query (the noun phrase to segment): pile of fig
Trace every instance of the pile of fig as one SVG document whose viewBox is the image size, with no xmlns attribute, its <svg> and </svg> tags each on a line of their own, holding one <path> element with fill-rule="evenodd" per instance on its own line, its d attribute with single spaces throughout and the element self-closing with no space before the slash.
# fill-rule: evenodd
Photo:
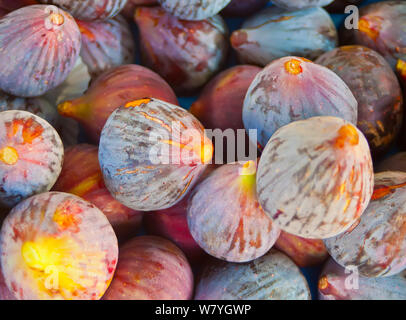
<svg viewBox="0 0 406 320">
<path fill-rule="evenodd" d="M 303 0 L 0 0 L 0 300 L 406 300 L 406 125 L 404 107 L 406 84 L 406 1 Z M 360 6 L 358 19 L 347 20 L 349 6 Z"/>
</svg>

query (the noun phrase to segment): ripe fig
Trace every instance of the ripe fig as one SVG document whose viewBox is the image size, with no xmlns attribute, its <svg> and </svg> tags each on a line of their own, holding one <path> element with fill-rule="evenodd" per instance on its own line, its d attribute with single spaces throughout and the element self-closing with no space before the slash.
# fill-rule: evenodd
<svg viewBox="0 0 406 320">
<path fill-rule="evenodd" d="M 232 1 L 230 0 L 157 0 L 160 4 L 166 11 L 180 19 L 187 20 L 203 20 L 214 16 L 218 13 Z"/>
</svg>

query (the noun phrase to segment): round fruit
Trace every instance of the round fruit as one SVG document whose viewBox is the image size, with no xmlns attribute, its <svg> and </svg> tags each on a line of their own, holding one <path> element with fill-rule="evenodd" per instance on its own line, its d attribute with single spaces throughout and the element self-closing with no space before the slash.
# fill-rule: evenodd
<svg viewBox="0 0 406 320">
<path fill-rule="evenodd" d="M 386 172 L 375 174 L 375 189 L 370 203 L 358 222 L 352 229 L 336 237 L 324 241 L 331 256 L 342 266 L 352 266 L 356 267 L 361 275 L 368 277 L 377 277 L 390 276 L 399 273 L 406 268 L 406 173 L 402 172 Z"/>
<path fill-rule="evenodd" d="M 143 100 L 131 101 L 114 111 L 107 121 L 101 135 L 99 151 L 99 159 L 106 186 L 114 197 L 123 204 L 135 210 L 148 211 L 169 208 L 181 200 L 195 183 L 211 159 L 213 150 L 211 142 L 205 135 L 204 129 L 198 120 L 183 108 L 155 99 L 141 99 Z"/>
<path fill-rule="evenodd" d="M 311 297 L 307 282 L 297 266 L 285 255 L 275 250 L 271 250 L 268 254 L 249 263 L 236 264 L 219 261 L 215 261 L 205 267 L 198 283 L 196 287 L 195 300 L 310 300 Z"/>
<path fill-rule="evenodd" d="M 34 194 L 41 193 L 50 190 L 61 171 L 64 151 L 61 139 L 54 128 L 41 118 L 29 112 L 16 110 L 0 112 L 0 206 L 12 207 L 24 199 Z"/>
<path fill-rule="evenodd" d="M 230 0 L 158 0 L 162 7 L 171 14 L 184 20 L 203 20 L 214 16 L 218 13 L 232 1 Z"/>
<path fill-rule="evenodd" d="M 39 96 L 63 82 L 73 68 L 80 51 L 81 43 L 81 37 L 79 29 L 73 18 L 66 12 L 43 5 L 32 5 L 12 12 L 0 19 L 0 69 L 2 73 L 0 80 L 0 89 L 10 94 L 25 97 Z"/>
<path fill-rule="evenodd" d="M 352 124 L 342 119 L 334 117 L 314 117 L 306 120 L 296 121 L 281 128 L 273 135 L 263 151 L 258 168 L 257 179 L 257 186 L 259 201 L 264 210 L 283 231 L 306 238 L 320 239 L 332 237 L 345 231 L 357 221 L 367 206 L 373 191 L 373 172 L 371 156 L 367 141 L 361 132 Z"/>
<path fill-rule="evenodd" d="M 34 196 L 19 203 L 8 215 L 1 230 L 0 237 L 1 265 L 7 286 L 14 296 L 20 300 L 72 299 L 77 300 L 99 300 L 106 290 L 113 276 L 117 262 L 118 252 L 117 240 L 113 230 L 104 214 L 93 205 L 76 196 L 64 193 L 51 192 Z"/>
<path fill-rule="evenodd" d="M 192 298 L 193 290 L 193 276 L 191 268 L 186 258 L 180 249 L 171 242 L 162 238 L 151 236 L 142 236 L 133 239 L 125 244 L 120 250 L 119 261 L 115 275 L 113 280 L 103 299 L 106 300 L 187 300 Z"/>
<path fill-rule="evenodd" d="M 275 132 L 279 128 L 294 121 L 305 119 L 316 116 L 334 116 L 342 118 L 354 124 L 357 122 L 357 102 L 347 85 L 333 71 L 302 58 L 294 57 L 284 57 L 271 63 L 256 76 L 249 88 L 245 98 L 243 110 L 243 121 L 246 129 L 257 129 L 258 135 L 258 142 L 261 147 L 265 146 L 269 139 Z"/>
</svg>

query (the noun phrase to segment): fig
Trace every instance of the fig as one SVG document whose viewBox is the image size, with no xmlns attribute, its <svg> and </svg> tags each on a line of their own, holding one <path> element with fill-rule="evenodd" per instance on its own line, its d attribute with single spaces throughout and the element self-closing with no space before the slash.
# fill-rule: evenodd
<svg viewBox="0 0 406 320">
<path fill-rule="evenodd" d="M 113 198 L 105 186 L 99 164 L 98 159 L 98 147 L 86 144 L 81 144 L 68 148 L 65 153 L 64 162 L 61 173 L 52 190 L 70 193 L 80 197 L 98 207 L 104 213 L 111 224 L 119 240 L 127 239 L 135 235 L 141 224 L 142 214 L 126 207 Z"/>
<path fill-rule="evenodd" d="M 61 103 L 58 107 L 58 112 L 63 116 L 72 118 L 78 121 L 83 125 L 90 140 L 98 144 L 103 127 L 111 113 L 117 108 L 125 104 L 129 101 L 140 99 L 147 97 L 156 98 L 174 104 L 178 103 L 175 93 L 163 79 L 153 71 L 138 65 L 123 65 L 106 72 L 95 80 L 91 85 L 88 91 L 81 97 Z"/>
<path fill-rule="evenodd" d="M 13 11 L 0 19 L 0 68 L 2 72 L 0 79 L 0 89 L 10 94 L 23 97 L 39 96 L 62 83 L 73 68 L 80 51 L 81 38 L 78 26 L 72 17 L 67 13 L 61 10 L 55 11 L 44 5 L 33 5 Z"/>
<path fill-rule="evenodd" d="M 196 287 L 195 300 L 310 300 L 311 297 L 307 282 L 297 266 L 284 254 L 273 249 L 264 256 L 248 263 L 229 263 L 222 261 L 215 261 L 205 266 Z"/>
<path fill-rule="evenodd" d="M 54 128 L 47 122 L 41 118 L 29 112 L 17 110 L 0 112 L 0 207 L 7 207 L 11 208 L 24 199 L 32 195 L 50 190 L 57 179 L 62 167 L 64 149 L 60 137 Z"/>
<path fill-rule="evenodd" d="M 64 193 L 54 192 L 47 192 L 29 198 L 19 203 L 9 214 L 3 224 L 0 235 L 1 266 L 7 287 L 18 300 L 99 300 L 106 290 L 114 274 L 118 256 L 118 248 L 116 236 L 107 219 L 102 212 L 93 205 L 76 196 Z"/>
<path fill-rule="evenodd" d="M 277 130 L 264 149 L 259 163 L 257 175 L 257 187 L 259 202 L 263 209 L 272 219 L 274 223 L 284 231 L 303 238 L 320 239 L 332 237 L 345 231 L 357 221 L 369 203 L 373 190 L 373 170 L 371 156 L 367 141 L 361 132 L 352 124 L 340 118 L 325 116 L 312 118 L 293 122 Z"/>
<path fill-rule="evenodd" d="M 144 65 L 160 74 L 178 94 L 189 94 L 205 84 L 221 67 L 226 57 L 228 45 L 227 36 L 228 32 L 225 23 L 221 17 L 217 16 L 201 21 L 187 21 L 181 20 L 167 13 L 161 7 L 141 7 L 136 9 L 135 20 L 140 32 L 142 61 Z"/>
<path fill-rule="evenodd" d="M 319 57 L 315 62 L 324 66 L 335 72 L 350 88 L 358 103 L 358 118 L 357 125 L 367 138 L 372 154 L 377 155 L 381 154 L 389 148 L 401 129 L 403 116 L 403 110 L 402 91 L 396 76 L 389 65 L 383 57 L 373 50 L 363 46 L 354 45 L 340 47 L 326 53 Z"/>
<path fill-rule="evenodd" d="M 157 99 L 149 98 L 129 102 L 114 111 L 107 121 L 102 132 L 99 149 L 99 159 L 106 186 L 113 196 L 124 205 L 135 210 L 146 211 L 159 210 L 169 208 L 181 200 L 193 186 L 211 160 L 213 149 L 211 141 L 205 136 L 204 129 L 198 120 L 185 109 Z"/>
<path fill-rule="evenodd" d="M 193 292 L 193 276 L 191 268 L 186 258 L 180 249 L 171 242 L 163 238 L 152 236 L 141 236 L 133 239 L 126 243 L 120 250 L 119 261 L 115 275 L 112 282 L 103 299 L 106 300 L 188 300 L 192 298 Z"/>
<path fill-rule="evenodd" d="M 283 231 L 281 231 L 280 235 L 277 240 L 275 244 L 275 248 L 283 252 L 287 255 L 300 267 L 309 267 L 316 266 L 320 264 L 326 260 L 329 255 L 323 241 L 319 239 L 307 239 L 293 235 Z"/>
<path fill-rule="evenodd" d="M 126 4 L 127 0 L 62 0 L 38 0 L 42 3 L 55 5 L 69 12 L 77 19 L 87 21 L 100 20 L 104 20 L 112 18 L 118 14 L 122 10 Z"/>
<path fill-rule="evenodd" d="M 240 143 L 238 130 L 243 130 L 244 126 L 242 120 L 242 109 L 245 96 L 250 85 L 257 73 L 261 71 L 259 67 L 247 65 L 239 65 L 228 69 L 222 72 L 214 78 L 208 83 L 200 94 L 198 100 L 193 103 L 189 111 L 198 118 L 206 129 L 212 129 L 214 134 L 216 129 L 220 129 L 225 134 L 231 129 L 235 138 L 237 143 Z M 234 146 L 227 138 L 222 141 L 217 141 L 214 135 L 213 140 L 216 146 L 214 155 L 217 163 L 225 163 L 243 160 L 234 152 L 239 150 L 233 139 Z M 245 150 L 248 150 L 249 144 L 248 136 L 245 134 L 243 143 L 245 143 Z M 229 147 L 234 156 L 232 160 L 229 159 Z M 223 153 L 217 146 L 218 143 L 223 143 L 222 149 Z"/>
<path fill-rule="evenodd" d="M 335 0 L 272 0 L 272 3 L 279 7 L 291 10 L 294 9 L 302 9 L 314 7 L 322 7 L 327 5 L 334 1 Z"/>
<path fill-rule="evenodd" d="M 119 15 L 114 18 L 104 21 L 77 21 L 80 30 L 82 35 L 82 46 L 80 55 L 87 66 L 91 75 L 94 78 L 104 72 L 121 65 L 133 63 L 135 59 L 135 45 L 129 25 L 123 17 Z"/>
<path fill-rule="evenodd" d="M 271 63 L 258 74 L 250 85 L 245 98 L 243 109 L 243 122 L 246 129 L 257 129 L 258 144 L 263 148 L 277 129 L 291 122 L 316 116 L 333 116 L 340 117 L 354 124 L 357 124 L 357 102 L 348 86 L 331 70 L 302 58 L 294 57 L 284 57 Z"/>
<path fill-rule="evenodd" d="M 406 300 L 406 272 L 401 273 L 390 277 L 378 278 L 368 278 L 360 276 L 354 272 L 356 270 L 350 269 L 347 271 L 336 263 L 331 258 L 324 268 L 320 277 L 318 287 L 320 300 Z"/>
<path fill-rule="evenodd" d="M 336 262 L 345 267 L 351 266 L 356 267 L 361 275 L 367 277 L 382 277 L 394 275 L 406 269 L 406 177 L 406 173 L 402 172 L 394 172 L 388 171 L 375 174 L 375 186 L 371 201 L 361 217 L 354 227 L 341 235 L 325 240 L 326 246 L 330 254 Z"/>
<path fill-rule="evenodd" d="M 265 213 L 259 205 L 256 193 L 256 165 L 254 161 L 248 161 L 243 164 L 237 163 L 232 163 L 221 166 L 213 172 L 194 189 L 189 201 L 187 218 L 190 231 L 194 239 L 205 252 L 219 259 L 231 262 L 245 262 L 253 260 L 265 254 L 274 245 L 281 231 L 273 225 L 272 221 Z"/>
<path fill-rule="evenodd" d="M 269 0 L 233 0 L 221 11 L 222 15 L 229 17 L 245 17 L 251 15 L 261 9 L 265 7 L 269 2 Z"/>
<path fill-rule="evenodd" d="M 186 20 L 202 20 L 213 17 L 229 4 L 232 0 L 157 0 L 160 4 L 166 11 L 175 16 L 181 19 Z"/>
<path fill-rule="evenodd" d="M 379 163 L 376 167 L 375 172 L 394 171 L 399 171 L 406 172 L 406 152 L 399 152 L 385 159 Z"/>
<path fill-rule="evenodd" d="M 322 54 L 335 48 L 337 44 L 337 31 L 331 18 L 327 12 L 321 8 L 312 8 L 295 11 L 287 11 L 278 7 L 272 6 L 265 9 L 256 14 L 245 21 L 240 29 L 233 32 L 230 39 L 233 48 L 237 51 L 239 58 L 243 63 L 253 64 L 264 66 L 276 59 L 283 57 L 292 55 L 301 56 L 310 59 L 314 59 Z"/>
</svg>

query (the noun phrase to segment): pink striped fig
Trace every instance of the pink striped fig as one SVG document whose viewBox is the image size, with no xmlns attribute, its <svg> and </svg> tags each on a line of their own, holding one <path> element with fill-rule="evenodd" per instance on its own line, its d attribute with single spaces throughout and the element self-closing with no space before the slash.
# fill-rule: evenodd
<svg viewBox="0 0 406 320">
<path fill-rule="evenodd" d="M 176 105 L 178 101 L 173 91 L 165 81 L 156 73 L 146 68 L 136 65 L 124 65 L 115 68 L 105 73 L 96 79 L 91 85 L 88 91 L 81 97 L 71 100 L 66 101 L 58 106 L 58 110 L 61 115 L 78 120 L 84 127 L 90 139 L 95 143 L 99 142 L 101 132 L 108 118 L 115 109 L 131 101 L 147 97 L 159 99 Z"/>
<path fill-rule="evenodd" d="M 367 141 L 361 132 L 352 124 L 340 118 L 324 116 L 293 122 L 279 129 L 270 139 L 263 152 L 259 163 L 257 175 L 257 187 L 259 202 L 264 210 L 272 219 L 274 223 L 284 231 L 300 237 L 315 239 L 322 239 L 335 236 L 349 229 L 359 218 L 367 206 L 372 195 L 374 186 L 372 160 Z"/>
<path fill-rule="evenodd" d="M 366 277 L 385 277 L 397 274 L 406 268 L 406 173 L 402 172 L 392 172 L 388 171 L 375 174 L 375 189 L 371 201 L 358 222 L 351 230 L 335 237 L 325 240 L 326 246 L 330 254 L 336 262 L 345 267 L 350 266 L 357 267 L 360 274 Z"/>
<path fill-rule="evenodd" d="M 118 252 L 117 240 L 113 230 L 104 214 L 93 205 L 74 195 L 56 192 L 50 192 L 37 195 L 23 201 L 13 208 L 3 224 L 0 235 L 0 260 L 4 278 L 8 288 L 18 300 L 99 300 L 105 292 L 113 276 L 117 264 Z"/>
<path fill-rule="evenodd" d="M 171 242 L 163 238 L 152 236 L 143 236 L 134 238 L 125 244 L 120 249 L 119 261 L 115 275 L 109 288 L 103 298 L 105 300 L 188 300 L 192 298 L 193 290 L 193 276 L 191 268 L 186 258 L 180 249 Z"/>
<path fill-rule="evenodd" d="M 248 263 L 230 263 L 216 260 L 206 265 L 196 285 L 195 300 L 311 300 L 311 294 L 306 280 L 296 265 L 285 254 L 273 249 L 262 257 Z"/>
<path fill-rule="evenodd" d="M 166 11 L 180 19 L 187 20 L 202 20 L 213 17 L 218 13 L 232 1 L 230 0 L 157 0 Z"/>
<path fill-rule="evenodd" d="M 79 29 L 73 18 L 67 13 L 57 8 L 51 8 L 45 5 L 34 5 L 19 9 L 8 14 L 0 19 L 0 68 L 2 72 L 0 79 L 0 89 L 10 94 L 25 97 L 39 96 L 62 83 L 73 68 L 80 52 L 81 42 L 81 37 Z"/>
<path fill-rule="evenodd" d="M 167 13 L 159 7 L 141 7 L 136 9 L 135 20 L 140 31 L 141 49 L 143 64 L 160 74 L 174 89 L 179 94 L 190 94 L 205 84 L 214 74 L 218 72 L 226 57 L 228 45 L 226 24 L 219 15 L 206 20 L 198 21 L 189 21 L 181 20 Z"/>
<path fill-rule="evenodd" d="M 0 112 L 0 206 L 7 207 L 12 207 L 24 199 L 32 195 L 50 190 L 57 179 L 62 167 L 64 148 L 61 140 L 55 129 L 47 122 L 41 118 L 29 112 L 17 110 Z"/>
<path fill-rule="evenodd" d="M 76 20 L 82 35 L 82 46 L 80 55 L 83 61 L 87 66 L 93 78 L 104 72 L 121 65 L 134 63 L 135 57 L 135 43 L 129 25 L 123 17 L 119 15 L 114 18 L 103 21 L 93 21 L 89 22 Z"/>
</svg>

